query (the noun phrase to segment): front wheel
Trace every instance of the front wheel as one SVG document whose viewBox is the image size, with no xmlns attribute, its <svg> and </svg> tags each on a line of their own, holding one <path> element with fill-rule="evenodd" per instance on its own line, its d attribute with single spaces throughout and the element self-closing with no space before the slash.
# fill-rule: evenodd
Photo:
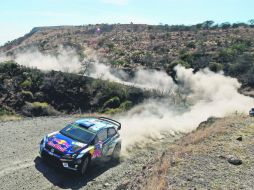
<svg viewBox="0 0 254 190">
<path fill-rule="evenodd" d="M 86 172 L 89 165 L 89 163 L 90 161 L 88 156 L 86 156 L 83 161 L 80 167 L 79 171 L 80 175 L 83 175 L 81 176 L 85 175 Z"/>
<path fill-rule="evenodd" d="M 117 144 L 114 149 L 113 153 L 112 154 L 112 160 L 115 161 L 119 162 L 120 160 L 121 145 L 122 144 Z"/>
<path fill-rule="evenodd" d="M 40 157 L 42 161 L 46 161 L 45 156 L 43 151 L 40 152 Z"/>
</svg>

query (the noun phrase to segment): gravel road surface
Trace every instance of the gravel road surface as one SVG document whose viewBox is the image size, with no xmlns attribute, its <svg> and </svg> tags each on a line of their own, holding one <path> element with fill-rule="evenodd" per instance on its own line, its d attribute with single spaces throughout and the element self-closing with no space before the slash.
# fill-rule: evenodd
<svg viewBox="0 0 254 190">
<path fill-rule="evenodd" d="M 71 117 L 45 117 L 26 119 L 18 121 L 0 122 L 0 138 L 1 142 L 0 151 L 0 189 L 6 190 L 23 189 L 107 189 L 124 189 L 124 184 L 128 184 L 128 182 L 136 176 L 149 161 L 162 153 L 165 148 L 165 144 L 170 144 L 181 135 L 174 136 L 170 135 L 148 146 L 141 148 L 137 148 L 130 152 L 128 156 L 123 156 L 122 160 L 120 164 L 115 164 L 108 162 L 91 167 L 87 175 L 83 177 L 78 176 L 73 173 L 65 171 L 43 162 L 39 156 L 39 144 L 42 138 L 45 134 L 59 130 L 68 123 L 78 118 Z"/>
</svg>

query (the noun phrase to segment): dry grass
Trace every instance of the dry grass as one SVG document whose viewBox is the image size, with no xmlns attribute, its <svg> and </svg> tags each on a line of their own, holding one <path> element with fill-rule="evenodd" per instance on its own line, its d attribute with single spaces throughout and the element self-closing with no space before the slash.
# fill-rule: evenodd
<svg viewBox="0 0 254 190">
<path fill-rule="evenodd" d="M 164 152 L 161 157 L 157 160 L 156 164 L 153 167 L 151 171 L 151 175 L 146 179 L 147 183 L 140 189 L 147 190 L 164 190 L 169 189 L 169 185 L 167 179 L 168 173 L 170 172 L 170 168 L 173 167 L 178 164 L 179 161 L 184 157 L 189 154 L 194 150 L 188 146 L 184 147 L 178 146 L 176 146 L 169 150 L 171 151 L 167 153 Z"/>
<path fill-rule="evenodd" d="M 74 114 L 71 116 L 79 118 L 92 117 L 108 117 L 110 116 L 106 114 L 92 113 L 82 113 L 78 114 Z"/>
<path fill-rule="evenodd" d="M 240 118 L 245 117 L 241 115 L 232 115 L 232 116 L 222 119 L 217 120 L 216 122 L 212 124 L 205 127 L 199 129 L 188 134 L 184 137 L 181 140 L 180 145 L 182 146 L 193 145 L 198 144 L 208 138 L 216 136 L 221 135 L 227 132 L 229 127 L 233 124 L 237 124 Z"/>
<path fill-rule="evenodd" d="M 13 121 L 20 120 L 23 118 L 21 116 L 17 115 L 3 115 L 1 116 L 0 117 L 0 122 L 9 121 Z"/>
<path fill-rule="evenodd" d="M 238 115 L 233 115 L 233 116 L 221 119 L 215 122 L 188 134 L 179 140 L 175 145 L 171 145 L 168 149 L 169 151 L 164 153 L 157 161 L 152 168 L 149 177 L 145 178 L 146 184 L 140 189 L 149 190 L 159 190 L 170 189 L 167 179 L 167 176 L 170 172 L 170 168 L 177 167 L 181 160 L 196 153 L 201 152 L 208 151 L 207 146 L 203 143 L 206 139 L 219 137 L 225 134 L 231 130 L 229 129 L 234 129 L 230 126 L 237 124 L 244 116 Z"/>
<path fill-rule="evenodd" d="M 163 154 L 154 168 L 152 172 L 152 174 L 147 181 L 149 182 L 141 189 L 150 190 L 166 190 L 168 186 L 167 179 L 167 175 L 169 171 L 170 165 L 168 161 L 165 157 L 165 154 Z"/>
</svg>

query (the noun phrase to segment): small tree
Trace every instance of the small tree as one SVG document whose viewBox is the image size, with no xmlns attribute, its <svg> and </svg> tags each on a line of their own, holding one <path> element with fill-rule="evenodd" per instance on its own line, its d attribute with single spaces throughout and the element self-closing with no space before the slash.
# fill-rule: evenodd
<svg viewBox="0 0 254 190">
<path fill-rule="evenodd" d="M 214 23 L 214 21 L 210 20 L 203 22 L 202 25 L 203 28 L 208 30 L 209 29 L 211 28 Z"/>
<path fill-rule="evenodd" d="M 227 29 L 231 27 L 231 24 L 229 22 L 225 22 L 223 23 L 219 26 L 223 29 Z"/>
<path fill-rule="evenodd" d="M 249 25 L 252 27 L 254 27 L 254 19 L 252 19 L 248 21 Z"/>
</svg>

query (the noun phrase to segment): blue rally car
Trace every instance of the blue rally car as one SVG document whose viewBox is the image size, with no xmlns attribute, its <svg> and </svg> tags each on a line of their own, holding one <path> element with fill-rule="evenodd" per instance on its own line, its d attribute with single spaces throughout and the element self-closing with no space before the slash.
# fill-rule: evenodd
<svg viewBox="0 0 254 190">
<path fill-rule="evenodd" d="M 119 161 L 120 154 L 121 148 L 121 141 L 120 136 L 118 132 L 121 128 L 121 124 L 114 120 L 108 118 L 102 117 L 96 118 L 86 118 L 78 120 L 68 125 L 61 130 L 44 136 L 40 144 L 40 154 L 42 159 L 52 162 L 60 163 L 61 166 L 67 169 L 77 171 L 82 175 L 86 173 L 87 168 L 91 162 L 97 160 L 101 160 L 106 157 L 112 157 L 110 158 L 116 161 Z"/>
<path fill-rule="evenodd" d="M 251 108 L 250 112 L 249 110 L 249 115 L 252 116 L 254 116 L 254 108 Z"/>
</svg>

